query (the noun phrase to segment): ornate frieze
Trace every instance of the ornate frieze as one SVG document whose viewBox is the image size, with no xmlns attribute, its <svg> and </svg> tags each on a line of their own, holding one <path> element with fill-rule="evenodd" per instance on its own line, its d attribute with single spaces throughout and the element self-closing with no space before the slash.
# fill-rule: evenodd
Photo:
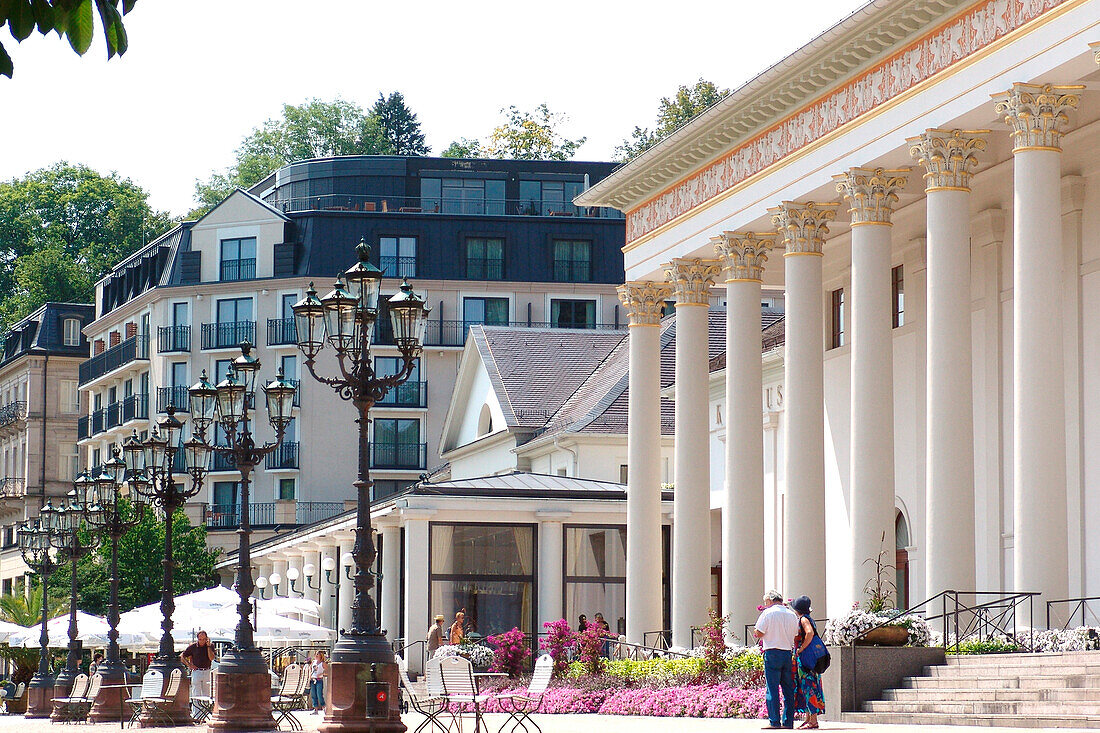
<svg viewBox="0 0 1100 733">
<path fill-rule="evenodd" d="M 851 168 L 848 172 L 834 176 L 836 188 L 851 204 L 849 211 L 852 226 L 871 224 L 890 225 L 893 206 L 898 200 L 897 191 L 906 185 L 909 169 L 888 170 L 881 168 Z"/>
<path fill-rule="evenodd" d="M 779 206 L 768 209 L 774 225 L 783 239 L 786 251 L 784 256 L 797 255 L 821 255 L 825 237 L 829 233 L 828 222 L 835 220 L 839 203 L 833 202 L 811 202 L 806 203 L 794 202 L 782 202 Z"/>
<path fill-rule="evenodd" d="M 1068 121 L 1067 112 L 1077 108 L 1080 100 L 1079 92 L 1085 88 L 1081 85 L 1063 85 L 1015 83 L 1008 91 L 993 96 L 996 114 L 1003 115 L 1006 123 L 1011 127 L 1014 141 L 1013 152 L 1032 150 L 1061 150 L 1061 138 Z"/>
<path fill-rule="evenodd" d="M 632 242 L 812 143 L 964 59 L 1061 4 L 1064 0 L 989 0 L 976 5 L 947 23 L 935 27 L 931 32 L 818 99 L 800 107 L 798 111 L 736 146 L 727 154 L 627 213 L 626 240 Z"/>
<path fill-rule="evenodd" d="M 762 233 L 729 231 L 711 238 L 717 257 L 726 271 L 727 281 L 762 281 L 764 264 L 768 258 L 768 253 L 775 247 L 777 232 Z"/>
<path fill-rule="evenodd" d="M 722 269 L 718 261 L 696 258 L 677 258 L 665 266 L 665 273 L 678 304 L 709 305 L 710 289 Z"/>
<path fill-rule="evenodd" d="M 617 291 L 619 299 L 627 312 L 631 326 L 642 325 L 659 325 L 666 300 L 671 295 L 671 288 L 662 283 L 650 281 L 634 281 L 618 286 Z"/>
<path fill-rule="evenodd" d="M 969 191 L 973 172 L 978 163 L 977 153 L 986 150 L 987 141 L 982 135 L 989 134 L 990 130 L 952 130 L 930 129 L 920 136 L 906 139 L 910 146 L 910 153 L 926 170 L 924 177 L 927 191 L 950 190 Z"/>
</svg>

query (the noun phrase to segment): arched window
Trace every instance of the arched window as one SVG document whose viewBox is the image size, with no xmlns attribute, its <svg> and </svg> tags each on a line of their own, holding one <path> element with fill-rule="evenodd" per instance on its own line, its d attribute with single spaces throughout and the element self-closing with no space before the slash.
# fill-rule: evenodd
<svg viewBox="0 0 1100 733">
<path fill-rule="evenodd" d="M 897 609 L 906 609 L 909 605 L 909 563 L 907 549 L 910 545 L 910 535 L 908 523 L 900 510 L 896 510 L 895 521 L 896 552 L 895 563 L 896 575 Z"/>
<path fill-rule="evenodd" d="M 484 404 L 481 410 L 478 423 L 478 429 L 477 433 L 478 437 L 486 435 L 493 431 L 493 426 L 491 410 L 488 404 Z"/>
<path fill-rule="evenodd" d="M 77 318 L 65 318 L 63 322 L 63 346 L 80 346 L 81 340 L 81 321 Z"/>
</svg>

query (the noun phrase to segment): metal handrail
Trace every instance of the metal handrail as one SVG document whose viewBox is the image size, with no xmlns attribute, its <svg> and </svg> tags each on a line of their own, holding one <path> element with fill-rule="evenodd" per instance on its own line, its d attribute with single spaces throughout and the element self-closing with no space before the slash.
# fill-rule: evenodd
<svg viewBox="0 0 1100 733">
<path fill-rule="evenodd" d="M 642 639 L 642 646 L 658 649 L 662 649 L 667 650 L 671 644 L 672 631 L 668 629 L 653 631 L 643 632 Z M 655 643 L 650 644 L 649 640 L 652 638 L 655 639 Z"/>
<path fill-rule="evenodd" d="M 418 640 L 405 644 L 405 638 L 397 638 L 391 644 L 391 648 L 395 655 L 401 656 L 407 663 L 409 659 L 407 650 L 418 647 L 420 651 L 420 656 L 421 662 L 420 669 L 423 670 L 427 660 L 427 644 L 426 640 Z"/>
<path fill-rule="evenodd" d="M 686 652 L 672 651 L 667 648 L 660 648 L 631 642 L 618 640 L 611 638 L 608 642 L 608 657 L 614 659 L 628 659 L 638 661 L 662 657 L 689 658 L 690 654 Z M 663 632 L 646 632 L 650 634 Z"/>
<path fill-rule="evenodd" d="M 1081 612 L 1082 626 L 1086 626 L 1086 616 L 1087 604 L 1092 601 L 1100 601 L 1100 596 L 1091 596 L 1052 600 L 1046 601 L 1046 628 L 1051 629 L 1051 616 L 1052 606 L 1071 603 L 1075 604 L 1068 614 L 1066 623 L 1060 630 L 1067 630 L 1072 622 L 1073 616 L 1079 611 Z M 1100 616 L 1095 612 L 1090 613 L 1100 626 Z"/>
</svg>

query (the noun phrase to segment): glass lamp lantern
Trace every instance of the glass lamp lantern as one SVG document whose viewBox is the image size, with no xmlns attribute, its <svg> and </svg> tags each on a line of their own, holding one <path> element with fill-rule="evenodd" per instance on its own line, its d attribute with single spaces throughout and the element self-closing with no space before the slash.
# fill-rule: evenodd
<svg viewBox="0 0 1100 733">
<path fill-rule="evenodd" d="M 90 506 L 95 500 L 95 483 L 86 471 L 79 474 L 74 481 L 74 489 L 76 493 L 78 503 L 86 507 Z"/>
<path fill-rule="evenodd" d="M 135 429 L 130 436 L 123 443 L 123 454 L 129 476 L 144 473 L 146 467 L 145 460 L 146 459 L 145 448 L 138 436 Z"/>
<path fill-rule="evenodd" d="M 119 455 L 119 451 L 116 447 L 113 451 L 113 456 L 104 465 L 104 472 L 109 476 L 116 486 L 121 485 L 124 481 L 126 477 L 126 464 Z"/>
<path fill-rule="evenodd" d="M 170 404 L 167 409 L 167 414 L 158 424 L 162 438 L 166 443 L 166 449 L 178 446 L 183 426 L 182 422 L 175 417 L 175 408 Z"/>
<path fill-rule="evenodd" d="M 376 316 L 383 275 L 382 271 L 369 262 L 370 248 L 362 238 L 355 250 L 359 261 L 343 273 L 343 277 L 347 284 L 347 289 L 356 300 L 364 316 L 373 321 Z"/>
<path fill-rule="evenodd" d="M 358 302 L 344 286 L 343 281 L 338 278 L 333 289 L 321 299 L 324 309 L 325 326 L 328 341 L 339 353 L 346 354 L 354 349 L 356 339 L 358 307 Z"/>
<path fill-rule="evenodd" d="M 298 348 L 303 352 L 307 360 L 313 360 L 323 347 L 325 342 L 324 325 L 325 307 L 317 296 L 317 292 L 311 282 L 304 297 L 292 306 L 296 328 Z"/>
<path fill-rule="evenodd" d="M 217 384 L 217 410 L 218 418 L 227 433 L 232 432 L 234 428 L 243 418 L 245 409 L 246 391 L 245 385 L 238 381 L 232 369 L 230 369 L 225 379 Z"/>
<path fill-rule="evenodd" d="M 148 469 L 155 470 L 163 468 L 166 456 L 168 441 L 161 437 L 159 429 L 154 425 L 149 437 L 144 444 L 145 450 L 145 462 Z"/>
<path fill-rule="evenodd" d="M 200 374 L 200 378 L 189 390 L 189 404 L 194 430 L 200 433 L 205 433 L 214 420 L 217 403 L 217 389 L 209 380 L 205 368 Z"/>
<path fill-rule="evenodd" d="M 297 388 L 291 383 L 285 380 L 281 368 L 277 373 L 275 379 L 267 383 L 263 388 L 269 420 L 276 431 L 281 432 L 291 422 L 294 397 Z"/>
<path fill-rule="evenodd" d="M 50 534 L 56 531 L 57 509 L 52 505 L 52 501 L 48 500 L 44 506 L 40 509 L 39 520 L 39 530 L 48 536 Z"/>
<path fill-rule="evenodd" d="M 233 370 L 239 380 L 244 386 L 246 393 L 253 393 L 255 390 L 255 382 L 257 373 L 261 365 L 259 360 L 251 355 L 252 344 L 246 340 L 240 343 L 241 354 L 232 363 Z"/>
<path fill-rule="evenodd" d="M 388 302 L 394 338 L 398 348 L 404 352 L 416 351 L 422 348 L 430 309 L 426 307 L 424 299 L 414 292 L 410 284 L 404 279 L 399 293 L 390 298 Z"/>
<path fill-rule="evenodd" d="M 212 451 L 212 447 L 205 442 L 193 437 L 184 443 L 183 447 L 186 460 L 186 466 L 194 481 L 201 482 L 209 469 L 209 462 Z"/>
</svg>

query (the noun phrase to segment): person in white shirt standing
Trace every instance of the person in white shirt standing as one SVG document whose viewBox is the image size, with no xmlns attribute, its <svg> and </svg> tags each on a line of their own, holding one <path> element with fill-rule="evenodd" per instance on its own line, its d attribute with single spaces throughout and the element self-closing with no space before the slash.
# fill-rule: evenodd
<svg viewBox="0 0 1100 733">
<path fill-rule="evenodd" d="M 766 729 L 792 729 L 795 704 L 792 651 L 799 626 L 798 616 L 784 604 L 783 597 L 777 590 L 771 590 L 763 597 L 764 607 L 755 625 L 754 634 L 762 643 L 766 686 L 766 702 L 770 725 Z M 782 691 L 782 719 L 780 715 L 780 691 Z"/>
</svg>

